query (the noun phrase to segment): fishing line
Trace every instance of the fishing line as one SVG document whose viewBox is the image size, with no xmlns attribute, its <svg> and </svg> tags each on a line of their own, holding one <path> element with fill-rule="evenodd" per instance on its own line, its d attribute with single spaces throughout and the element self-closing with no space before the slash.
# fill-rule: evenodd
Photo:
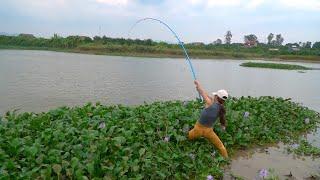
<svg viewBox="0 0 320 180">
<path fill-rule="evenodd" d="M 128 37 L 130 37 L 129 35 L 136 25 L 143 21 L 149 20 L 158 22 L 165 26 L 168 29 L 172 32 L 174 36 L 177 40 L 181 48 L 182 48 L 185 55 L 185 57 L 190 68 L 190 70 L 192 74 L 193 79 L 195 80 L 197 79 L 196 76 L 195 71 L 186 49 L 183 44 L 183 43 L 180 39 L 177 34 L 169 25 L 162 21 L 158 19 L 154 18 L 151 18 L 147 17 L 149 18 L 144 18 L 139 20 L 134 24 L 133 25 L 130 29 L 129 34 L 128 32 Z M 202 101 L 202 99 L 199 92 L 198 91 L 199 97 L 201 99 Z"/>
</svg>

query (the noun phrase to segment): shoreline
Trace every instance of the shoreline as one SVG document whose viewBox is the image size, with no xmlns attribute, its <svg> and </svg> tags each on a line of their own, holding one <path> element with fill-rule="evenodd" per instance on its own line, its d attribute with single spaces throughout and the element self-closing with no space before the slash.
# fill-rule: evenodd
<svg viewBox="0 0 320 180">
<path fill-rule="evenodd" d="M 115 56 L 132 57 L 155 58 L 176 58 L 174 59 L 184 58 L 183 52 L 181 52 L 181 55 L 177 55 L 161 53 L 135 53 L 127 52 L 129 53 L 113 52 L 106 52 L 91 50 L 72 49 L 50 48 L 29 47 L 13 46 L 1 46 L 0 44 L 0 50 L 36 50 L 43 51 L 62 52 L 66 53 L 87 54 L 94 55 Z M 195 56 L 189 55 L 191 59 L 200 60 L 212 60 L 210 59 L 221 60 L 225 59 L 232 60 L 256 60 L 261 61 L 284 62 L 291 62 L 314 63 L 320 63 L 320 56 L 315 56 L 303 57 L 306 59 L 302 59 L 304 58 L 300 56 L 291 57 L 287 59 L 283 59 L 278 57 L 272 57 L 270 58 L 254 56 L 250 57 L 246 57 L 222 56 L 216 56 L 210 55 L 212 56 L 201 55 Z M 312 59 L 312 58 L 316 58 L 317 59 Z"/>
</svg>

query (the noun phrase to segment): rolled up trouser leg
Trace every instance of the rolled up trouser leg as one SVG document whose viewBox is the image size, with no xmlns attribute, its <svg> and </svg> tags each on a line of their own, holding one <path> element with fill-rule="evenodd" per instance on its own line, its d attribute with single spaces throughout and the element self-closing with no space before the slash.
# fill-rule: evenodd
<svg viewBox="0 0 320 180">
<path fill-rule="evenodd" d="M 205 130 L 203 136 L 209 140 L 210 142 L 214 144 L 216 148 L 218 148 L 219 151 L 222 156 L 226 158 L 228 157 L 228 155 L 227 151 L 225 147 L 219 138 L 215 133 L 212 128 L 209 128 Z"/>
</svg>

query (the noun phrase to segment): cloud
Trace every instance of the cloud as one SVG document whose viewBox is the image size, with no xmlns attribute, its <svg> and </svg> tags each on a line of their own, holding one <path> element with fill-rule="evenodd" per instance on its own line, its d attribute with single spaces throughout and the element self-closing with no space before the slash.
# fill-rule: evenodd
<svg viewBox="0 0 320 180">
<path fill-rule="evenodd" d="M 115 6 L 124 6 L 128 5 L 129 0 L 96 0 L 96 2 L 105 4 Z"/>
<path fill-rule="evenodd" d="M 207 0 L 206 4 L 210 7 L 214 7 L 229 6 L 237 6 L 241 4 L 243 2 L 240 0 L 224 0 L 226 1 L 218 0 Z"/>
<path fill-rule="evenodd" d="M 256 9 L 257 7 L 262 5 L 265 1 L 266 0 L 252 0 L 248 2 L 246 6 L 247 8 L 252 9 Z"/>
<path fill-rule="evenodd" d="M 289 8 L 291 8 L 303 10 L 314 10 L 319 11 L 320 9 L 320 0 L 280 0 L 278 1 L 280 5 Z"/>
</svg>

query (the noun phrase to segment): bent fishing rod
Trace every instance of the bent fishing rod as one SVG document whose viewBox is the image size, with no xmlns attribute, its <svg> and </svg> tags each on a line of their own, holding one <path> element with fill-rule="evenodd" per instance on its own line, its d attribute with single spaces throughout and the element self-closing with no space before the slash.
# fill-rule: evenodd
<svg viewBox="0 0 320 180">
<path fill-rule="evenodd" d="M 193 79 L 195 80 L 197 79 L 196 76 L 195 71 L 192 64 L 191 60 L 183 43 L 180 39 L 177 34 L 169 25 L 162 21 L 158 19 L 154 18 L 147 17 L 139 20 L 134 24 L 133 25 L 130 29 L 129 33 L 129 35 L 135 26 L 136 28 L 136 25 L 143 21 L 149 20 L 158 22 L 165 26 L 168 30 L 169 29 L 174 36 L 177 40 L 180 46 L 183 50 L 186 59 L 190 68 L 190 70 L 192 74 Z M 200 93 L 198 91 L 199 99 L 202 100 Z"/>
</svg>

